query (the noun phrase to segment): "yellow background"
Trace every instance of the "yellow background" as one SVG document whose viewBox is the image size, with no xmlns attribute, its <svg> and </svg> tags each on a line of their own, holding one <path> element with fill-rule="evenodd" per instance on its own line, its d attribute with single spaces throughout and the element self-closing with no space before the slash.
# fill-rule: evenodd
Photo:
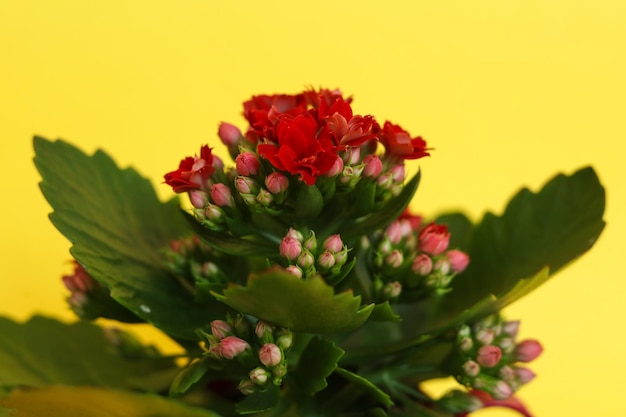
<svg viewBox="0 0 626 417">
<path fill-rule="evenodd" d="M 0 2 L 0 164 L 2 187 L 0 257 L 0 313 L 22 319 L 37 311 L 70 320 L 59 275 L 68 271 L 68 243 L 46 219 L 50 209 L 37 189 L 39 178 L 32 163 L 32 134 L 64 138 L 90 152 L 102 146 L 123 166 L 131 164 L 154 181 L 162 196 L 170 194 L 161 184 L 162 173 L 176 168 L 180 158 L 196 152 L 207 141 L 219 147 L 215 132 L 222 119 L 242 125 L 241 102 L 254 93 L 295 92 L 307 86 L 338 87 L 355 97 L 355 110 L 399 123 L 413 134 L 422 134 L 435 149 L 431 158 L 419 161 L 424 175 L 414 205 L 428 215 L 451 206 L 464 209 L 476 220 L 486 208 L 500 212 L 505 201 L 523 184 L 535 189 L 558 171 L 568 172 L 587 164 L 594 165 L 608 190 L 607 229 L 591 252 L 534 293 L 507 310 L 509 318 L 523 318 L 522 336 L 540 338 L 546 353 L 532 365 L 539 377 L 519 393 L 538 416 L 626 416 L 624 396 L 624 292 L 625 186 L 622 179 L 626 86 L 626 3 L 615 0 L 577 0 L 389 1 L 235 2 L 200 0 L 161 1 L 4 0 Z"/>
</svg>

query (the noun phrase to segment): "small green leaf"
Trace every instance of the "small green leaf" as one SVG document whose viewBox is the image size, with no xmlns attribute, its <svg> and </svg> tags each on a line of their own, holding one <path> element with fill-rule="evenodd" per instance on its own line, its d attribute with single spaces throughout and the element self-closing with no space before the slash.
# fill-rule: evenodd
<svg viewBox="0 0 626 417">
<path fill-rule="evenodd" d="M 250 414 L 267 411 L 271 409 L 277 405 L 280 399 L 280 390 L 278 386 L 273 385 L 269 385 L 266 389 L 247 395 L 244 400 L 236 404 L 235 408 L 239 414 Z"/>
<path fill-rule="evenodd" d="M 5 318 L 0 318 L 0 362 L 2 369 L 0 373 L 0 386 L 41 386 L 49 384 L 87 385 L 146 390 L 161 390 L 167 387 L 178 369 L 172 359 L 161 357 L 156 350 L 137 345 L 126 356 L 117 352 L 112 340 L 108 339 L 102 328 L 88 322 L 79 322 L 67 324 L 49 318 L 35 316 L 25 323 L 17 323 Z"/>
<path fill-rule="evenodd" d="M 348 381 L 356 385 L 379 402 L 382 405 L 388 407 L 394 404 L 390 396 L 370 381 L 363 377 L 347 370 L 339 367 L 337 367 L 334 372 L 342 377 Z"/>
<path fill-rule="evenodd" d="M 162 268 L 162 251 L 171 241 L 189 233 L 189 228 L 180 214 L 177 199 L 162 204 L 158 199 L 150 182 L 131 168 L 121 170 L 103 150 L 89 156 L 64 141 L 58 140 L 53 142 L 42 138 L 34 138 L 35 164 L 42 176 L 41 189 L 54 211 L 50 215 L 52 222 L 72 243 L 72 254 L 91 276 L 109 289 L 113 298 L 141 318 L 176 338 L 195 340 L 194 330 L 215 318 L 222 317 L 224 312 L 223 306 L 213 301 L 202 303 L 195 303 L 192 295 Z"/>
<path fill-rule="evenodd" d="M 9 415 L 21 417 L 165 417 L 171 416 L 182 417 L 220 417 L 215 413 L 208 410 L 192 407 L 178 401 L 154 395 L 133 393 L 133 392 L 93 387 L 51 386 L 40 388 L 14 390 L 9 396 L 0 400 L 0 407 L 5 407 L 9 410 Z"/>
<path fill-rule="evenodd" d="M 302 353 L 298 362 L 296 369 L 289 374 L 290 379 L 294 380 L 299 389 L 308 395 L 312 395 L 326 388 L 327 384 L 326 379 L 330 374 L 337 369 L 337 364 L 345 352 L 340 348 L 336 346 L 334 342 L 328 340 L 320 337 L 314 337 L 308 344 Z"/>
<path fill-rule="evenodd" d="M 183 394 L 195 383 L 201 379 L 209 369 L 210 365 L 208 358 L 202 358 L 191 363 L 181 370 L 176 376 L 172 382 L 169 392 L 171 396 Z"/>
<path fill-rule="evenodd" d="M 352 331 L 361 326 L 368 318 L 374 308 L 373 304 L 361 307 L 359 296 L 354 297 L 351 290 L 335 294 L 332 286 L 326 284 L 322 278 L 318 276 L 305 280 L 298 278 L 282 269 L 274 268 L 250 277 L 247 286 L 233 285 L 224 290 L 223 295 L 213 294 L 216 298 L 236 310 L 279 325 L 297 332 L 318 333 L 339 333 Z"/>
</svg>

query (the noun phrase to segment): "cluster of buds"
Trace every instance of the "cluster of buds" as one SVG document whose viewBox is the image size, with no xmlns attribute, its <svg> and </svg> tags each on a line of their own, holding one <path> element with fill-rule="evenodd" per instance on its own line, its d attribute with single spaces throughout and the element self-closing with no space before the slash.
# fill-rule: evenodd
<svg viewBox="0 0 626 417">
<path fill-rule="evenodd" d="M 214 250 L 205 244 L 197 236 L 193 235 L 188 237 L 184 237 L 170 242 L 169 248 L 164 251 L 164 265 L 177 279 L 182 285 L 195 295 L 197 299 L 208 296 L 210 291 L 221 289 L 233 278 L 233 265 L 242 264 L 234 261 L 227 255 Z M 230 270 L 230 275 L 224 271 Z"/>
<path fill-rule="evenodd" d="M 323 241 L 322 245 L 318 245 L 315 233 L 311 230 L 306 238 L 302 233 L 291 227 L 281 241 L 279 249 L 287 271 L 300 278 L 308 278 L 317 274 L 322 274 L 328 283 L 335 284 L 351 270 L 353 263 L 347 263 L 349 249 L 343 242 L 339 234 L 335 234 L 328 237 Z"/>
<path fill-rule="evenodd" d="M 206 345 L 205 355 L 213 362 L 213 368 L 228 367 L 230 376 L 235 375 L 240 378 L 238 389 L 241 393 L 248 395 L 264 389 L 270 384 L 280 386 L 287 372 L 287 360 L 286 356 L 293 343 L 293 335 L 289 329 L 279 328 L 262 320 L 252 323 L 241 314 L 234 318 L 228 315 L 227 320 L 215 320 L 211 322 L 210 333 L 199 332 Z"/>
<path fill-rule="evenodd" d="M 372 285 L 374 295 L 380 300 L 395 299 L 403 295 L 407 298 L 413 299 L 427 295 L 444 293 L 455 276 L 463 271 L 469 263 L 469 258 L 467 254 L 457 249 L 448 249 L 450 236 L 446 226 L 433 223 L 423 225 L 420 217 L 405 212 L 402 216 L 390 224 L 385 230 L 381 231 L 374 236 L 373 253 L 373 271 L 374 279 Z"/>
<path fill-rule="evenodd" d="M 518 364 L 530 362 L 539 356 L 542 352 L 542 347 L 538 341 L 531 339 L 516 341 L 520 321 L 505 321 L 498 315 L 492 315 L 471 326 L 465 324 L 458 330 L 454 358 L 452 362 L 458 368 L 454 372 L 459 382 L 471 388 L 487 392 L 495 399 L 504 399 L 508 398 L 523 385 L 531 381 L 535 376 L 533 371 Z"/>
</svg>

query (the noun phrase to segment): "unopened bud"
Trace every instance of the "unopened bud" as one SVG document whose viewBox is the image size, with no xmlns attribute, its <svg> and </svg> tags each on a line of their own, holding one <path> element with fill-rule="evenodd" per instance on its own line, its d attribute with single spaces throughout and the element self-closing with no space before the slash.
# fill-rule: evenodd
<svg viewBox="0 0 626 417">
<path fill-rule="evenodd" d="M 301 268 L 296 265 L 288 265 L 290 266 L 286 267 L 286 271 L 295 276 L 299 278 L 302 278 L 303 274 L 303 272 Z"/>
<path fill-rule="evenodd" d="M 280 334 L 276 340 L 276 343 L 283 351 L 288 349 L 292 346 L 293 340 L 293 336 L 292 332 L 288 329 L 281 329 Z"/>
<path fill-rule="evenodd" d="M 311 230 L 309 233 L 309 236 L 305 239 L 303 243 L 303 247 L 309 251 L 314 252 L 317 250 L 317 240 L 314 231 Z"/>
<path fill-rule="evenodd" d="M 272 343 L 266 343 L 260 348 L 259 353 L 259 359 L 264 366 L 271 367 L 275 367 L 281 362 L 282 358 L 282 353 L 279 347 Z"/>
<path fill-rule="evenodd" d="M 457 250 L 448 250 L 445 255 L 447 260 L 448 261 L 453 272 L 459 273 L 465 270 L 469 263 L 469 256 L 465 253 L 461 251 Z"/>
<path fill-rule="evenodd" d="M 503 328 L 503 332 L 508 335 L 512 337 L 516 337 L 518 333 L 520 325 L 520 320 L 515 320 L 517 321 L 508 321 L 504 323 Z"/>
<path fill-rule="evenodd" d="M 267 323 L 260 319 L 255 326 L 255 334 L 263 343 L 273 342 L 273 326 Z"/>
<path fill-rule="evenodd" d="M 381 174 L 383 168 L 383 164 L 378 155 L 367 155 L 363 161 L 364 165 L 364 169 L 363 174 L 365 177 L 376 178 Z"/>
<path fill-rule="evenodd" d="M 531 370 L 527 368 L 519 367 L 515 369 L 515 373 L 518 381 L 521 384 L 525 384 L 529 382 L 535 378 L 536 374 Z"/>
<path fill-rule="evenodd" d="M 211 198 L 215 204 L 220 207 L 232 207 L 234 202 L 230 189 L 225 184 L 217 183 L 213 185 L 212 184 L 210 192 Z"/>
<path fill-rule="evenodd" d="M 296 260 L 302 252 L 302 245 L 300 241 L 292 237 L 286 236 L 281 242 L 279 249 L 281 255 L 291 261 L 296 261 Z"/>
<path fill-rule="evenodd" d="M 488 368 L 493 367 L 498 364 L 502 356 L 502 352 L 500 348 L 496 346 L 491 345 L 487 345 L 479 348 L 477 358 L 477 362 L 481 365 Z"/>
<path fill-rule="evenodd" d="M 472 360 L 468 360 L 463 364 L 463 368 L 465 375 L 472 378 L 477 376 L 480 372 L 480 365 L 476 362 Z"/>
<path fill-rule="evenodd" d="M 204 213 L 206 218 L 212 222 L 215 223 L 221 223 L 224 218 L 224 213 L 222 209 L 216 205 L 212 204 L 208 204 L 206 208 Z"/>
<path fill-rule="evenodd" d="M 483 345 L 488 345 L 492 343 L 494 339 L 494 333 L 491 329 L 485 328 L 479 330 L 476 334 L 475 339 Z"/>
<path fill-rule="evenodd" d="M 324 251 L 318 256 L 317 261 L 318 266 L 323 270 L 328 270 L 331 268 L 335 265 L 335 257 L 333 254 L 328 251 Z"/>
<path fill-rule="evenodd" d="M 194 190 L 187 193 L 189 194 L 189 198 L 193 206 L 196 208 L 202 209 L 206 205 L 208 201 L 206 193 L 202 191 L 198 190 Z"/>
<path fill-rule="evenodd" d="M 249 395 L 256 392 L 257 391 L 257 387 L 255 383 L 248 379 L 246 380 L 242 380 L 237 387 L 237 388 L 241 393 L 245 395 Z"/>
<path fill-rule="evenodd" d="M 340 157 L 336 157 L 336 158 L 332 166 L 329 171 L 325 174 L 328 177 L 333 177 L 338 175 L 343 172 L 344 167 L 344 163 L 343 161 Z"/>
<path fill-rule="evenodd" d="M 243 137 L 240 130 L 235 126 L 229 123 L 223 122 L 219 125 L 218 131 L 218 135 L 224 145 L 225 145 L 229 148 L 236 148 L 239 143 Z"/>
<path fill-rule="evenodd" d="M 399 268 L 402 264 L 404 260 L 402 253 L 398 250 L 394 249 L 390 254 L 385 257 L 385 263 L 391 267 L 394 268 Z"/>
<path fill-rule="evenodd" d="M 270 174 L 265 178 L 265 184 L 268 190 L 273 194 L 277 194 L 285 192 L 288 188 L 289 182 L 287 178 L 284 174 L 278 172 L 274 172 Z"/>
<path fill-rule="evenodd" d="M 332 253 L 336 253 L 342 250 L 343 248 L 343 242 L 339 234 L 335 234 L 330 236 L 324 241 L 323 246 L 324 248 Z"/>
<path fill-rule="evenodd" d="M 239 193 L 244 194 L 252 194 L 256 195 L 259 191 L 260 188 L 257 182 L 253 179 L 249 177 L 245 176 L 237 176 L 235 179 L 235 187 Z"/>
<path fill-rule="evenodd" d="M 414 258 L 412 265 L 412 269 L 416 274 L 421 276 L 425 276 L 429 275 L 432 271 L 433 267 L 432 259 L 427 254 L 421 254 Z"/>
<path fill-rule="evenodd" d="M 297 265 L 300 267 L 304 270 L 308 270 L 309 269 L 315 265 L 315 260 L 313 254 L 309 251 L 305 249 L 301 253 L 298 257 L 297 260 Z"/>
<path fill-rule="evenodd" d="M 427 254 L 435 256 L 440 254 L 446 250 L 449 244 L 450 234 L 445 225 L 439 225 L 434 223 L 430 223 L 419 233 L 419 249 Z"/>
<path fill-rule="evenodd" d="M 543 349 L 541 345 L 537 340 L 533 339 L 528 339 L 521 342 L 515 347 L 514 354 L 515 359 L 522 362 L 529 362 L 537 358 L 542 353 Z"/>
<path fill-rule="evenodd" d="M 211 322 L 211 333 L 219 339 L 222 339 L 228 336 L 232 335 L 232 329 L 230 325 L 226 322 L 222 320 L 215 320 Z"/>
<path fill-rule="evenodd" d="M 251 381 L 255 384 L 261 386 L 266 384 L 270 375 L 270 373 L 263 367 L 258 367 L 250 371 L 249 375 L 250 381 Z"/>
<path fill-rule="evenodd" d="M 254 176 L 258 174 L 260 169 L 260 162 L 257 156 L 250 152 L 244 152 L 239 154 L 235 159 L 236 168 L 240 175 L 248 177 L 249 176 Z"/>
<path fill-rule="evenodd" d="M 225 359 L 231 360 L 246 350 L 250 349 L 250 345 L 245 341 L 235 336 L 228 336 L 220 340 L 218 351 L 220 356 Z"/>
</svg>

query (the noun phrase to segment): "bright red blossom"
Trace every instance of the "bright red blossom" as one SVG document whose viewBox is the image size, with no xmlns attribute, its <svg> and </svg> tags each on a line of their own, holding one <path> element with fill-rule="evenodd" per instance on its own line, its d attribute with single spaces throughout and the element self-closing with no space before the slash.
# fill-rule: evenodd
<svg viewBox="0 0 626 417">
<path fill-rule="evenodd" d="M 385 148 L 388 154 L 397 156 L 403 159 L 416 159 L 431 155 L 427 152 L 426 143 L 421 136 L 413 137 L 412 139 L 409 133 L 398 125 L 395 125 L 387 121 L 384 125 L 379 137 Z"/>
<path fill-rule="evenodd" d="M 268 143 L 258 145 L 257 151 L 260 156 L 269 160 L 277 169 L 301 176 L 302 180 L 308 185 L 315 185 L 316 178 L 329 172 L 334 165 L 337 158 L 337 149 L 328 138 L 317 138 L 317 122 L 308 112 L 293 117 L 285 115 L 280 120 L 276 127 L 277 145 Z"/>
<path fill-rule="evenodd" d="M 181 161 L 177 170 L 164 174 L 165 182 L 173 188 L 174 192 L 179 193 L 201 189 L 205 184 L 208 179 L 215 171 L 214 162 L 214 158 L 208 145 L 201 146 L 200 156 L 187 157 Z"/>
</svg>

